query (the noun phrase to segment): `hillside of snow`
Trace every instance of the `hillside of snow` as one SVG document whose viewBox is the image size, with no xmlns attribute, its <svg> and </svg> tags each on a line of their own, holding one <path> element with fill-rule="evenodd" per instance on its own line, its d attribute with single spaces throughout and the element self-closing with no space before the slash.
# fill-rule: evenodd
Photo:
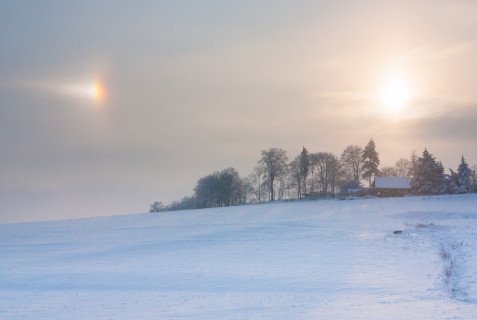
<svg viewBox="0 0 477 320">
<path fill-rule="evenodd" d="M 454 196 L 286 202 L 225 208 L 71 220 L 0 225 L 0 319 L 232 319 L 477 319 L 477 195 Z"/>
</svg>

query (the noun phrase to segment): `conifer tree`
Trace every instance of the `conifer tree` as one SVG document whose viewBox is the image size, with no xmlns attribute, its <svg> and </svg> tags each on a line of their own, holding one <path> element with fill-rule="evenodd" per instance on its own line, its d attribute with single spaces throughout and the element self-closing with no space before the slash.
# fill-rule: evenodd
<svg viewBox="0 0 477 320">
<path fill-rule="evenodd" d="M 367 145 L 364 149 L 362 154 L 363 166 L 363 178 L 368 178 L 368 185 L 371 186 L 371 181 L 372 177 L 379 173 L 378 167 L 380 162 L 379 158 L 379 154 L 377 153 L 375 143 L 371 138 Z"/>
<path fill-rule="evenodd" d="M 468 193 L 472 191 L 472 172 L 465 160 L 463 155 L 459 166 L 456 175 L 456 182 L 458 189 L 459 193 Z"/>
<path fill-rule="evenodd" d="M 306 193 L 306 182 L 309 171 L 310 163 L 310 161 L 307 149 L 303 146 L 303 149 L 300 155 L 300 171 L 301 179 L 303 186 L 304 193 Z"/>
<path fill-rule="evenodd" d="M 472 172 L 471 178 L 472 182 L 472 192 L 477 193 L 477 165 L 473 165 L 472 168 L 471 172 Z"/>
<path fill-rule="evenodd" d="M 459 188 L 457 185 L 457 173 L 455 172 L 450 168 L 449 171 L 450 171 L 450 175 L 446 175 L 446 180 L 445 178 L 446 183 L 446 187 L 447 193 L 451 194 L 455 194 L 459 193 Z"/>
<path fill-rule="evenodd" d="M 419 194 L 441 194 L 447 192 L 447 187 L 445 183 L 444 169 L 442 163 L 436 161 L 435 157 L 430 154 L 427 149 L 425 149 L 422 157 L 418 158 L 417 165 L 414 176 L 412 180 L 412 185 L 413 191 Z"/>
</svg>

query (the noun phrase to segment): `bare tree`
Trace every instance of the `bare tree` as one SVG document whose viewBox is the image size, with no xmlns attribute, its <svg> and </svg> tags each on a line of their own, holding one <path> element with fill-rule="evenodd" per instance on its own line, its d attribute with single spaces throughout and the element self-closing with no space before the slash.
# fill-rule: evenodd
<svg viewBox="0 0 477 320">
<path fill-rule="evenodd" d="M 292 185 L 296 186 L 297 193 L 297 197 L 299 200 L 302 196 L 301 188 L 302 186 L 302 176 L 300 170 L 300 155 L 298 155 L 289 165 L 290 176 L 290 180 L 292 180 Z"/>
<path fill-rule="evenodd" d="M 259 203 L 263 201 L 263 187 L 262 187 L 265 174 L 266 170 L 266 167 L 259 161 L 253 169 L 251 173 L 249 174 L 248 179 L 250 182 L 253 191 L 252 191 L 256 198 Z"/>
<path fill-rule="evenodd" d="M 278 198 L 279 200 L 283 200 L 285 197 L 285 190 L 287 189 L 288 185 L 288 179 L 290 172 L 288 165 L 286 169 L 284 172 L 284 173 L 279 176 L 278 175 L 279 189 Z"/>
<path fill-rule="evenodd" d="M 379 176 L 384 177 L 398 177 L 399 175 L 396 168 L 394 167 L 384 166 L 386 167 L 381 168 L 379 172 Z"/>
<path fill-rule="evenodd" d="M 309 168 L 309 172 L 311 176 L 310 179 L 310 190 L 312 194 L 314 191 L 314 176 L 318 166 L 319 160 L 319 158 L 318 153 L 313 153 L 309 155 L 309 160 L 310 164 Z"/>
<path fill-rule="evenodd" d="M 328 152 L 321 152 L 316 154 L 317 156 L 317 164 L 316 169 L 319 180 L 321 187 L 322 193 L 326 195 L 329 191 L 334 196 L 334 191 L 337 181 L 338 175 L 342 175 L 343 172 L 341 164 L 337 157 L 333 154 Z"/>
<path fill-rule="evenodd" d="M 323 194 L 326 194 L 328 190 L 328 181 L 329 183 L 328 176 L 329 172 L 328 163 L 329 163 L 328 159 L 330 154 L 325 152 L 319 152 L 318 155 L 318 161 L 317 172 L 321 186 L 321 190 Z"/>
<path fill-rule="evenodd" d="M 282 175 L 286 173 L 287 165 L 288 158 L 285 150 L 276 148 L 270 148 L 272 149 L 262 151 L 262 158 L 260 161 L 266 168 L 266 174 L 265 174 L 269 181 L 270 198 L 272 202 L 275 200 L 274 185 L 275 179 Z"/>
<path fill-rule="evenodd" d="M 401 177 L 408 177 L 408 179 L 411 175 L 412 166 L 412 162 L 404 158 L 400 158 L 395 164 L 394 168 L 396 172 L 396 176 Z"/>
<path fill-rule="evenodd" d="M 329 172 L 328 177 L 329 175 L 329 183 L 331 191 L 332 197 L 336 196 L 335 195 L 336 188 L 340 186 L 345 180 L 346 173 L 340 160 L 333 154 L 331 154 L 329 158 L 328 168 Z"/>
<path fill-rule="evenodd" d="M 243 204 L 247 203 L 248 200 L 253 193 L 254 195 L 254 189 L 252 185 L 251 181 L 249 177 L 247 177 L 242 179 L 241 192 L 241 196 L 240 203 Z"/>
<path fill-rule="evenodd" d="M 363 167 L 362 152 L 362 148 L 357 145 L 350 145 L 341 153 L 341 160 L 343 164 L 352 176 L 354 180 L 359 181 L 361 177 L 362 167 Z"/>
</svg>

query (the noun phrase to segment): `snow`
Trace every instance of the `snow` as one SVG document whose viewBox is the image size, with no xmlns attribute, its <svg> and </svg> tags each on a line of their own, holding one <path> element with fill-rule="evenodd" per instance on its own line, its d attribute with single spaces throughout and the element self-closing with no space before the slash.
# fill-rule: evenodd
<svg viewBox="0 0 477 320">
<path fill-rule="evenodd" d="M 227 208 L 45 222 L 0 225 L 0 319 L 285 319 L 477 319 L 477 236 L 477 195 L 446 196 L 375 199 L 283 202 Z M 403 230 L 402 234 L 394 235 L 395 230 Z"/>
<path fill-rule="evenodd" d="M 410 183 L 408 178 L 402 177 L 375 177 L 375 186 L 376 188 L 385 189 L 389 188 L 392 189 L 411 189 Z"/>
</svg>

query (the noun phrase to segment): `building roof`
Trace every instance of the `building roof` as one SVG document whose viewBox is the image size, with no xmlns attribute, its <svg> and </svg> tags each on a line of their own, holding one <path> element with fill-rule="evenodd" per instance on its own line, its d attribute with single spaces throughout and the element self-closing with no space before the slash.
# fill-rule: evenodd
<svg viewBox="0 0 477 320">
<path fill-rule="evenodd" d="M 411 188 L 410 183 L 408 178 L 402 177 L 375 177 L 375 188 L 380 189 L 409 189 Z"/>
</svg>

